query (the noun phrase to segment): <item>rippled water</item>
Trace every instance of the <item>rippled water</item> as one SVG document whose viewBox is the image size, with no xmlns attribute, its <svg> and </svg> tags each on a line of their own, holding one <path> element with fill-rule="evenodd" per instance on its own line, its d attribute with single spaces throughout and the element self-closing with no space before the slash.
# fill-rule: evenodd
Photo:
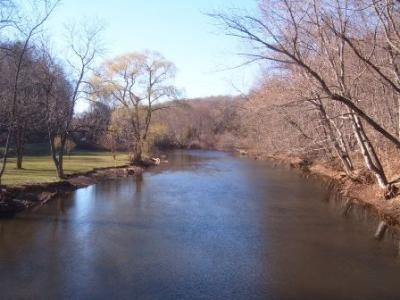
<svg viewBox="0 0 400 300">
<path fill-rule="evenodd" d="M 353 218 L 345 218 L 327 202 L 327 195 L 321 185 L 305 180 L 292 171 L 271 167 L 266 163 L 237 158 L 222 153 L 195 151 L 191 152 L 176 152 L 169 155 L 169 163 L 147 172 L 141 177 L 109 181 L 76 191 L 69 197 L 53 201 L 36 210 L 18 215 L 15 219 L 0 221 L 0 299 L 238 299 L 400 299 L 400 265 L 392 241 L 378 242 L 372 238 L 372 227 Z"/>
</svg>

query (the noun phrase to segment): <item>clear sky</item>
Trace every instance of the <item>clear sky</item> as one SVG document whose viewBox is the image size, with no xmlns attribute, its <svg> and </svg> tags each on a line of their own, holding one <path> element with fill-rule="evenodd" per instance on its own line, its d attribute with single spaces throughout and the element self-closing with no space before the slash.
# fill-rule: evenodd
<svg viewBox="0 0 400 300">
<path fill-rule="evenodd" d="M 241 49 L 240 42 L 223 34 L 222 29 L 215 25 L 215 21 L 204 14 L 216 10 L 235 8 L 251 11 L 256 8 L 256 0 L 201 0 L 197 1 L 179 0 L 97 0 L 64 0 L 48 23 L 52 36 L 61 37 L 61 32 L 64 24 L 71 20 L 78 20 L 84 18 L 98 18 L 106 23 L 105 40 L 107 51 L 106 56 L 111 57 L 133 51 L 140 51 L 146 49 L 158 51 L 177 66 L 178 71 L 176 83 L 179 88 L 183 88 L 187 97 L 199 97 L 212 95 L 233 94 L 237 93 L 237 89 L 247 91 L 257 74 L 258 68 L 254 66 L 231 69 L 243 62 L 243 58 L 236 55 Z"/>
</svg>

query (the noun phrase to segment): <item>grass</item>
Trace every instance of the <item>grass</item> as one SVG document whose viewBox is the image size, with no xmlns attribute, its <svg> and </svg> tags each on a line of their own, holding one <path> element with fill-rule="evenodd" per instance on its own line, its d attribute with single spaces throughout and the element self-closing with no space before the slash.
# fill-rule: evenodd
<svg viewBox="0 0 400 300">
<path fill-rule="evenodd" d="M 2 183 L 6 185 L 19 185 L 37 183 L 45 183 L 58 181 L 53 161 L 50 156 L 39 155 L 35 156 L 30 155 L 25 157 L 24 156 L 23 169 L 21 170 L 16 169 L 16 163 L 15 158 L 10 158 L 8 161 L 7 167 L 2 179 Z M 66 155 L 64 159 L 64 167 L 66 175 L 77 173 L 90 171 L 96 168 L 101 168 L 118 166 L 128 164 L 128 155 L 123 153 L 118 153 L 116 162 L 110 152 L 75 152 L 70 156 Z"/>
</svg>

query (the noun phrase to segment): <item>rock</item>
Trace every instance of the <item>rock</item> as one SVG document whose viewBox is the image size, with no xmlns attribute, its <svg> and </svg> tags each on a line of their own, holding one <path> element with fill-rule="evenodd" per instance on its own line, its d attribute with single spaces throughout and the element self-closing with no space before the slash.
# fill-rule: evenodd
<svg viewBox="0 0 400 300">
<path fill-rule="evenodd" d="M 249 154 L 248 153 L 246 150 L 242 149 L 236 149 L 236 150 L 241 156 L 245 156 Z"/>
<path fill-rule="evenodd" d="M 159 165 L 161 161 L 160 158 L 152 158 L 149 160 L 154 161 L 152 162 L 156 165 Z"/>
<path fill-rule="evenodd" d="M 76 177 L 69 179 L 69 183 L 74 187 L 71 189 L 74 189 L 88 186 L 92 184 L 96 183 L 96 181 L 93 177 L 83 176 L 79 176 L 77 177 Z"/>
<path fill-rule="evenodd" d="M 141 174 L 142 173 L 142 169 L 138 167 L 132 166 L 127 168 L 123 171 L 125 172 L 125 176 Z"/>
<path fill-rule="evenodd" d="M 37 196 L 37 200 L 43 203 L 45 203 L 54 198 L 57 194 L 57 192 L 42 192 Z"/>
</svg>

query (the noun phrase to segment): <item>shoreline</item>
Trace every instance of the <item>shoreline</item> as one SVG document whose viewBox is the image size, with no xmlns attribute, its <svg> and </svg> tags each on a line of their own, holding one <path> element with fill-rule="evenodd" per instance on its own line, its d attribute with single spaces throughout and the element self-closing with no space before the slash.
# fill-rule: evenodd
<svg viewBox="0 0 400 300">
<path fill-rule="evenodd" d="M 271 163 L 275 166 L 286 167 L 290 168 L 294 170 L 299 170 L 301 175 L 307 178 L 312 178 L 323 181 L 329 193 L 329 197 L 340 201 L 343 207 L 343 213 L 346 215 L 355 207 L 366 209 L 373 214 L 380 220 L 376 234 L 377 238 L 381 239 L 388 228 L 400 232 L 400 195 L 392 200 L 385 200 L 382 193 L 379 195 L 379 189 L 375 184 L 367 183 L 360 183 L 350 179 L 344 173 L 317 162 L 308 161 L 300 158 L 274 155 L 264 155 L 257 153 L 245 153 L 234 151 L 224 151 L 238 154 L 243 157 L 248 157 L 255 160 L 267 161 Z M 102 181 L 107 180 L 140 175 L 151 164 L 135 165 L 127 165 L 122 166 L 98 168 L 85 172 L 77 173 L 70 175 L 65 179 L 57 182 L 16 185 L 8 185 L 1 187 L 2 191 L 2 196 L 0 208 L 0 218 L 5 217 L 12 217 L 17 213 L 36 206 L 40 206 L 55 198 L 85 187 L 96 184 Z"/>
<path fill-rule="evenodd" d="M 0 218 L 4 218 L 11 217 L 18 213 L 30 208 L 43 205 L 47 202 L 55 198 L 72 192 L 78 189 L 93 185 L 105 180 L 110 180 L 114 179 L 141 175 L 147 166 L 145 165 L 140 166 L 136 165 L 121 165 L 123 166 L 98 168 L 85 172 L 77 173 L 67 176 L 66 179 L 54 182 L 17 185 L 8 185 L 0 187 L 1 188 L 2 196 L 0 208 Z"/>
<path fill-rule="evenodd" d="M 390 200 L 386 200 L 378 187 L 372 183 L 357 182 L 347 177 L 345 173 L 336 170 L 318 162 L 314 162 L 294 157 L 267 155 L 262 155 L 255 153 L 243 155 L 241 152 L 240 156 L 245 156 L 257 160 L 268 161 L 276 166 L 282 166 L 290 168 L 294 170 L 299 170 L 301 175 L 307 178 L 312 178 L 323 181 L 329 193 L 329 200 L 333 199 L 341 202 L 344 215 L 348 215 L 354 207 L 365 209 L 380 220 L 375 233 L 375 238 L 379 240 L 383 238 L 388 229 L 400 234 L 400 194 Z"/>
</svg>

